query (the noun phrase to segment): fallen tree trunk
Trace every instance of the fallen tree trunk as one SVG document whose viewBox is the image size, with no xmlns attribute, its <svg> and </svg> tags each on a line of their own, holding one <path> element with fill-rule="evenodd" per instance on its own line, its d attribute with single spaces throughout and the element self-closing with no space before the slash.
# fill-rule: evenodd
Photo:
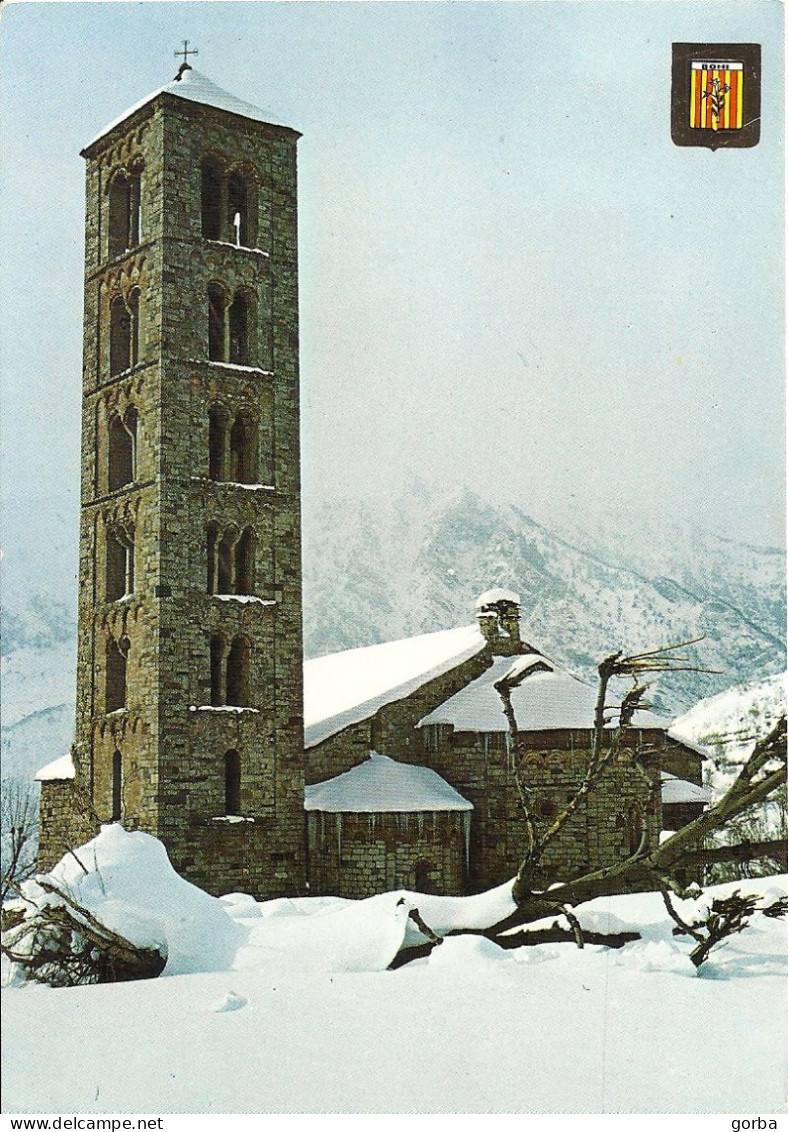
<svg viewBox="0 0 788 1132">
<path fill-rule="evenodd" d="M 444 938 L 460 935 L 477 935 L 490 940 L 504 950 L 513 950 L 529 946 L 536 946 L 547 943 L 571 943 L 577 946 L 576 934 L 572 931 L 554 926 L 549 928 L 518 932 L 507 935 L 501 935 L 492 930 L 461 930 L 451 933 Z M 588 944 L 595 944 L 617 949 L 642 938 L 639 932 L 602 933 L 584 930 L 582 934 L 584 942 Z M 444 939 L 437 938 L 426 943 L 400 951 L 389 966 L 392 971 L 420 958 L 427 957 Z"/>
<path fill-rule="evenodd" d="M 572 931 L 555 926 L 545 929 L 537 929 L 529 931 L 522 931 L 506 935 L 495 934 L 491 932 L 482 933 L 505 950 L 556 942 L 576 943 L 575 935 Z M 639 932 L 600 933 L 582 929 L 584 943 L 600 945 L 616 949 L 623 947 L 627 943 L 636 941 L 642 938 Z"/>
<path fill-rule="evenodd" d="M 765 852 L 764 846 L 774 846 L 773 842 L 745 843 L 708 850 L 701 849 L 684 851 L 671 865 L 670 871 L 662 866 L 659 850 L 635 860 L 629 860 L 553 886 L 548 893 L 534 892 L 520 895 L 520 904 L 512 914 L 489 929 L 494 935 L 556 914 L 556 904 L 578 905 L 600 897 L 624 895 L 637 891 L 659 890 L 667 881 L 668 887 L 681 892 L 683 887 L 675 881 L 675 871 L 694 865 L 724 860 L 745 861 L 772 854 Z"/>
<path fill-rule="evenodd" d="M 783 866 L 784 871 L 788 871 L 788 839 L 779 839 L 768 841 L 743 842 L 734 845 L 700 849 L 686 852 L 681 859 L 681 867 L 712 864 L 723 862 L 744 862 L 768 856 Z"/>
</svg>

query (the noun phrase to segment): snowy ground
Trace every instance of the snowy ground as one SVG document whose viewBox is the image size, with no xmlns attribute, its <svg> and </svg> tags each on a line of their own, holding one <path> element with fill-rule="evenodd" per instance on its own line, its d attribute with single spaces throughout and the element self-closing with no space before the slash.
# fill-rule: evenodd
<svg viewBox="0 0 788 1132">
<path fill-rule="evenodd" d="M 673 937 L 660 898 L 650 893 L 593 902 L 579 909 L 582 923 L 599 931 L 634 926 L 645 938 L 620 950 L 554 944 L 505 952 L 479 937 L 449 937 L 426 958 L 392 972 L 385 968 L 404 937 L 406 906 L 392 893 L 366 901 L 279 901 L 261 905 L 241 896 L 215 901 L 174 876 L 152 839 L 113 828 L 112 840 L 99 848 L 104 906 L 137 940 L 163 940 L 170 956 L 163 978 L 146 982 L 55 990 L 38 986 L 8 986 L 4 992 L 4 1112 L 139 1113 L 348 1113 L 612 1113 L 783 1112 L 787 957 L 782 923 L 757 914 L 750 929 L 713 954 L 698 976 L 687 957 L 688 946 Z M 473 905 L 407 894 L 430 920 L 495 915 L 509 898 L 498 889 Z M 73 871 L 60 877 L 92 907 L 99 901 L 96 881 Z M 746 891 L 785 892 L 787 877 L 738 883 Z M 140 911 L 146 882 L 162 895 Z"/>
</svg>

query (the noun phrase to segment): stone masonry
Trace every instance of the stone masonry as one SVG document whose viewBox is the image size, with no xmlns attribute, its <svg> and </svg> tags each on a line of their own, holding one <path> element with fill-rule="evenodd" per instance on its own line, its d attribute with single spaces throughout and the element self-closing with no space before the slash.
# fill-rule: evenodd
<svg viewBox="0 0 788 1132">
<path fill-rule="evenodd" d="M 506 602 L 507 634 L 494 631 L 489 608 L 478 611 L 486 646 L 476 656 L 306 750 L 308 783 L 340 775 L 367 759 L 370 749 L 405 763 L 427 766 L 473 804 L 467 870 L 457 842 L 450 873 L 465 873 L 466 891 L 478 892 L 502 883 L 515 874 L 523 855 L 525 832 L 514 768 L 529 791 L 537 831 L 547 828 L 581 786 L 591 754 L 591 719 L 587 729 L 519 732 L 515 750 L 507 732 L 457 731 L 450 725 L 417 726 L 418 722 L 489 668 L 495 656 L 531 652 L 531 645 L 521 642 L 513 613 Z M 579 807 L 546 854 L 537 882 L 544 883 L 615 863 L 635 851 L 643 834 L 648 844 L 656 845 L 663 822 L 659 774 L 661 770 L 700 784 L 700 756 L 657 729 L 631 727 L 626 734 L 617 758 L 606 770 L 600 784 Z M 340 863 L 350 876 L 361 876 L 352 858 L 366 837 L 375 860 L 367 869 L 381 876 L 397 845 L 406 846 L 414 840 L 413 828 L 379 820 L 374 837 L 355 814 L 344 814 L 340 852 L 327 832 L 330 815 L 325 815 L 320 842 L 337 862 L 336 881 L 341 882 Z M 315 859 L 316 815 L 310 815 L 310 866 Z M 646 775 L 634 763 L 635 752 L 646 769 Z M 413 888 L 413 875 L 398 882 Z M 365 884 L 363 879 L 343 882 Z"/>
<path fill-rule="evenodd" d="M 361 898 L 401 888 L 454 896 L 466 893 L 466 822 L 471 821 L 467 814 L 455 811 L 408 813 L 326 813 L 313 811 L 308 814 L 308 838 L 310 895 L 334 895 L 345 898 Z"/>
</svg>

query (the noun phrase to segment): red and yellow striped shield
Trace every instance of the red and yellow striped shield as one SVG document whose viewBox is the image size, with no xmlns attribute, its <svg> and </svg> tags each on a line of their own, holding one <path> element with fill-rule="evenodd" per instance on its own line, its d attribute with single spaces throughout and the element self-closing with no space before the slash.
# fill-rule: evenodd
<svg viewBox="0 0 788 1132">
<path fill-rule="evenodd" d="M 693 61 L 691 65 L 690 124 L 692 128 L 719 130 L 741 129 L 742 125 L 743 83 L 743 63 L 731 61 Z"/>
</svg>

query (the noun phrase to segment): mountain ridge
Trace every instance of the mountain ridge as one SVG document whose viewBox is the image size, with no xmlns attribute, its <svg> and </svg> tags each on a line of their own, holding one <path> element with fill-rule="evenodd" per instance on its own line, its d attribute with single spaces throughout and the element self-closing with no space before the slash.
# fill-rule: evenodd
<svg viewBox="0 0 788 1132">
<path fill-rule="evenodd" d="M 377 508 L 369 501 L 335 500 L 313 514 L 304 545 L 320 546 L 320 557 L 305 555 L 306 654 L 315 655 L 347 647 L 449 627 L 469 620 L 476 594 L 491 585 L 504 585 L 522 594 L 522 635 L 590 678 L 602 656 L 616 648 L 642 649 L 702 636 L 707 640 L 692 651 L 693 661 L 700 668 L 724 668 L 724 674 L 700 673 L 670 687 L 663 680 L 657 689 L 662 708 L 680 710 L 730 684 L 770 674 L 785 666 L 785 650 L 781 633 L 784 623 L 783 555 L 773 547 L 761 553 L 729 540 L 735 560 L 730 580 L 719 566 L 721 538 L 711 534 L 711 565 L 705 568 L 702 559 L 683 568 L 679 577 L 661 573 L 650 576 L 641 566 L 649 554 L 635 553 L 629 560 L 604 551 L 599 540 L 588 550 L 583 536 L 572 542 L 563 529 L 554 532 L 515 505 L 487 505 L 467 489 L 438 504 L 415 496 L 416 506 L 406 497 Z M 372 602 L 354 591 L 352 607 L 336 608 L 341 579 L 361 575 Z M 409 536 L 399 543 L 397 527 L 407 523 Z M 754 554 L 750 571 L 743 570 L 742 559 Z M 374 543 L 364 537 L 367 530 L 374 530 Z M 692 535 L 697 550 L 701 536 Z"/>
<path fill-rule="evenodd" d="M 397 497 L 332 499 L 309 506 L 304 531 L 305 652 L 310 657 L 452 627 L 473 621 L 475 598 L 488 587 L 500 585 L 517 591 L 522 597 L 522 637 L 585 680 L 593 681 L 600 658 L 619 648 L 632 652 L 704 636 L 689 652 L 695 667 L 723 672 L 697 672 L 656 681 L 650 692 L 655 711 L 672 717 L 733 684 L 765 678 L 785 668 L 785 621 L 784 554 L 775 547 L 759 548 L 693 529 L 677 533 L 665 527 L 656 546 L 653 533 L 634 530 L 628 545 L 624 529 L 587 531 L 579 522 L 574 539 L 562 523 L 553 528 L 531 516 L 517 503 L 490 503 L 461 485 L 434 491 L 419 483 Z M 70 599 L 72 573 L 56 558 L 47 579 L 31 578 L 27 592 L 18 578 L 8 590 L 4 621 L 3 693 L 4 751 L 12 766 L 36 762 L 31 771 L 65 752 L 70 742 L 70 722 L 76 652 L 76 601 Z M 33 759 L 38 737 L 47 747 Z M 663 567 L 649 576 L 650 563 Z"/>
</svg>

